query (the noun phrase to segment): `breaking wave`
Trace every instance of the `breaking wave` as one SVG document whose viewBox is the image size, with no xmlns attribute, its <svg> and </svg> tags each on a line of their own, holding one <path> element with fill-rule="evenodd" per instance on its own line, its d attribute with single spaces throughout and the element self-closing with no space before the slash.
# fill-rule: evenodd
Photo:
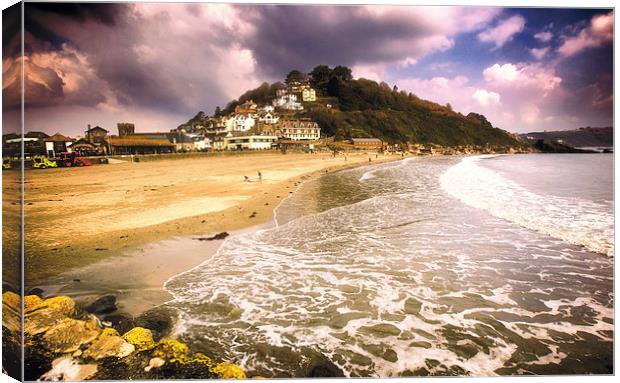
<svg viewBox="0 0 620 383">
<path fill-rule="evenodd" d="M 253 376 L 276 377 L 307 376 L 299 368 L 315 361 L 318 352 L 342 369 L 347 376 L 467 375 L 534 374 L 607 371 L 613 347 L 613 260 L 520 226 L 449 197 L 461 187 L 482 201 L 491 198 L 472 183 L 528 201 L 538 201 L 518 187 L 475 164 L 479 159 L 441 157 L 411 159 L 388 165 L 376 165 L 326 175 L 317 180 L 307 182 L 277 207 L 277 226 L 227 238 L 214 256 L 201 265 L 170 279 L 164 287 L 175 297 L 168 305 L 179 311 L 176 333 L 198 350 L 206 350 L 243 366 Z"/>
<path fill-rule="evenodd" d="M 440 178 L 442 189 L 466 204 L 486 211 L 495 216 L 512 222 L 529 229 L 552 236 L 571 244 L 582 246 L 591 251 L 613 256 L 614 250 L 613 238 L 614 228 L 614 218 L 609 205 L 580 199 L 537 194 L 529 191 L 498 173 L 479 164 L 483 160 L 492 156 L 466 157 L 459 163 L 449 168 Z"/>
</svg>

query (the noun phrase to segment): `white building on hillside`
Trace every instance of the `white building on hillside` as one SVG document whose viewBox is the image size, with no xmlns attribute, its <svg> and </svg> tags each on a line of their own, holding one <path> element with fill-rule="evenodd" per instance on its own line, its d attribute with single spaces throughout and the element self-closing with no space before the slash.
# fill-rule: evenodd
<svg viewBox="0 0 620 383">
<path fill-rule="evenodd" d="M 304 88 L 302 92 L 302 101 L 307 102 L 315 102 L 316 100 L 316 92 L 314 89 L 310 88 Z"/>
<path fill-rule="evenodd" d="M 264 113 L 273 113 L 275 110 L 274 106 L 270 105 L 265 105 L 258 108 L 258 112 L 259 114 Z"/>
<path fill-rule="evenodd" d="M 211 149 L 211 140 L 208 138 L 204 136 L 197 135 L 193 137 L 194 141 L 194 150 L 201 151 L 205 151 Z"/>
<path fill-rule="evenodd" d="M 229 117 L 218 117 L 212 119 L 211 124 L 206 127 L 205 131 L 209 134 L 220 134 L 225 133 L 232 130 L 234 120 L 227 118 Z M 230 125 L 228 122 L 230 120 Z"/>
<path fill-rule="evenodd" d="M 295 141 L 304 140 L 316 140 L 320 139 L 320 128 L 316 122 L 304 119 L 289 119 L 285 120 L 281 120 L 276 128 L 279 129 L 281 137 Z"/>
<path fill-rule="evenodd" d="M 303 110 L 303 106 L 297 100 L 297 95 L 293 94 L 286 94 L 285 96 L 279 97 L 273 100 L 273 106 L 289 110 Z"/>
<path fill-rule="evenodd" d="M 258 121 L 267 124 L 275 124 L 279 121 L 280 117 L 273 113 L 266 113 L 264 114 L 259 116 Z"/>
<path fill-rule="evenodd" d="M 247 131 L 254 127 L 256 122 L 253 116 L 242 114 L 238 114 L 233 116 L 233 126 L 232 131 L 236 131 L 238 132 L 243 131 Z"/>
<path fill-rule="evenodd" d="M 240 136 L 226 137 L 225 140 L 226 148 L 229 150 L 262 150 L 271 149 L 273 145 L 278 141 L 278 136 L 248 135 L 246 136 Z"/>
</svg>

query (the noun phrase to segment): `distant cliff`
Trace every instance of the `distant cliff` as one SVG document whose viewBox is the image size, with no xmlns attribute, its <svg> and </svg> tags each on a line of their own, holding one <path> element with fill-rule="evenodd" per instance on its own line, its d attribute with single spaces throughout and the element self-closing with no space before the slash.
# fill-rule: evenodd
<svg viewBox="0 0 620 383">
<path fill-rule="evenodd" d="M 530 141 L 544 140 L 550 142 L 560 143 L 567 146 L 579 148 L 580 147 L 613 147 L 613 127 L 585 127 L 574 130 L 539 132 L 534 132 L 520 135 L 521 138 Z"/>
</svg>

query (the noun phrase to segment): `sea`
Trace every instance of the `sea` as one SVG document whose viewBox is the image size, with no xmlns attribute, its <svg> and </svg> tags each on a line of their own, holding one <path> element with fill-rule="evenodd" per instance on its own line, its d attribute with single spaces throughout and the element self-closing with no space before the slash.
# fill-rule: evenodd
<svg viewBox="0 0 620 383">
<path fill-rule="evenodd" d="M 340 171 L 304 183 L 277 207 L 272 227 L 228 237 L 212 258 L 197 267 L 171 278 L 164 287 L 175 298 L 167 304 L 180 314 L 174 332 L 196 349 L 242 365 L 251 376 L 274 377 L 306 376 L 314 363 L 333 363 L 348 377 L 382 377 L 435 375 L 483 376 L 542 374 L 613 374 L 613 309 L 614 243 L 613 154 L 523 154 L 511 155 L 412 157 L 399 161 Z"/>
</svg>

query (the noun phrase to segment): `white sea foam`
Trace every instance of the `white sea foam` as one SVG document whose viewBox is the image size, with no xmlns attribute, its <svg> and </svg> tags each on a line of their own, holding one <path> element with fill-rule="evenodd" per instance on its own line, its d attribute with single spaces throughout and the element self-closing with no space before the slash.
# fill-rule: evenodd
<svg viewBox="0 0 620 383">
<path fill-rule="evenodd" d="M 613 235 L 613 215 L 608 205 L 575 198 L 566 198 L 548 195 L 540 195 L 529 191 L 512 181 L 507 179 L 496 172 L 480 165 L 480 161 L 489 156 L 466 157 L 459 163 L 449 168 L 440 178 L 442 188 L 451 195 L 470 206 L 485 210 L 495 216 L 515 223 L 519 225 L 563 240 L 569 243 L 582 246 L 589 250 L 612 256 L 614 252 Z"/>
<path fill-rule="evenodd" d="M 352 189 L 364 188 L 364 198 L 354 203 L 345 199 L 326 210 L 295 217 L 283 210 L 283 221 L 273 228 L 228 237 L 211 260 L 167 282 L 166 287 L 176 298 L 170 304 L 182 312 L 178 331 L 217 343 L 217 350 L 250 370 L 283 375 L 298 367 L 275 353 L 265 352 L 265 345 L 296 350 L 306 346 L 319 351 L 345 370 L 345 375 L 394 376 L 424 368 L 433 373 L 447 373 L 447 368 L 459 368 L 473 375 L 489 375 L 521 358 L 518 342 L 544 342 L 552 352 L 535 360 L 531 364 L 561 363 L 570 354 L 552 334 L 561 333 L 577 338 L 581 331 L 609 343 L 614 328 L 607 318 L 613 318 L 610 276 L 613 271 L 613 259 L 593 254 L 454 201 L 448 204 L 437 179 L 456 159 L 434 158 L 425 163 L 416 159 L 374 171 L 375 180 L 359 183 L 361 171 L 351 170 L 335 176 L 343 183 L 350 182 Z M 303 190 L 286 200 L 287 207 L 302 203 Z M 490 330 L 489 324 L 497 323 L 511 333 Z M 368 327 L 387 326 L 386 332 L 371 332 Z M 329 198 L 333 189 L 325 187 L 322 192 Z M 441 366 L 429 367 L 429 360 L 439 361 Z M 355 364 L 367 357 L 371 364 Z M 527 362 L 513 368 L 527 370 Z M 463 352 L 477 351 L 468 359 Z M 547 319 L 542 313 L 558 317 Z"/>
<path fill-rule="evenodd" d="M 371 165 L 368 170 L 364 171 L 364 173 L 359 177 L 358 181 L 361 182 L 376 178 L 380 172 L 393 169 L 400 168 L 407 166 L 410 162 L 415 159 L 410 157 L 405 159 L 394 162 L 389 162 L 384 164 L 376 165 Z M 355 171 L 354 169 L 350 169 L 350 171 Z"/>
</svg>

